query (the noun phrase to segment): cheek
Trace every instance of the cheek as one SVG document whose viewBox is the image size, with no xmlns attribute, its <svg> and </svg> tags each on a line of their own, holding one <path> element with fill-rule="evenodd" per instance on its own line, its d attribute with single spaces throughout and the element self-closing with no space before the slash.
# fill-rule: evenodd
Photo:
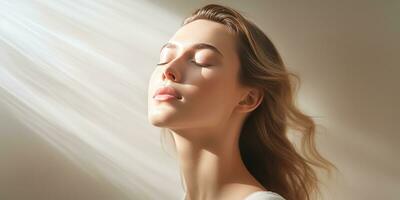
<svg viewBox="0 0 400 200">
<path fill-rule="evenodd" d="M 230 114 L 233 108 L 233 90 L 231 80 L 227 78 L 225 74 L 218 74 L 208 73 L 204 70 L 202 81 L 196 84 L 197 88 L 196 92 L 193 93 L 192 98 L 187 105 L 189 108 L 186 112 L 190 112 L 187 116 L 195 124 L 199 124 L 207 126 L 218 126 L 221 122 L 225 121 Z"/>
<path fill-rule="evenodd" d="M 204 70 L 203 68 L 201 73 L 204 78 L 204 80 L 202 84 L 202 88 L 207 91 L 206 92 L 214 94 L 215 96 L 223 98 L 224 97 L 228 97 L 230 96 L 233 89 L 234 83 L 232 77 L 231 79 L 232 74 L 221 69 L 220 69 L 213 71 L 208 70 L 205 68 Z"/>
<path fill-rule="evenodd" d="M 221 109 L 225 110 L 227 106 L 232 105 L 228 102 L 232 100 L 233 85 L 232 80 L 229 76 L 231 74 L 227 74 L 221 70 L 222 71 L 214 71 L 210 69 L 204 68 L 201 72 L 202 79 L 196 84 L 198 88 L 197 92 L 194 94 L 197 102 L 201 104 L 202 109 L 208 110 L 210 111 L 214 110 L 216 111 Z"/>
<path fill-rule="evenodd" d="M 224 81 L 224 77 L 222 73 L 217 69 L 213 69 L 203 68 L 200 73 L 201 77 L 201 78 L 198 85 L 202 93 L 208 94 L 207 97 L 211 97 L 214 98 L 218 97 L 217 94 L 222 92 L 220 90 L 223 85 Z"/>
</svg>

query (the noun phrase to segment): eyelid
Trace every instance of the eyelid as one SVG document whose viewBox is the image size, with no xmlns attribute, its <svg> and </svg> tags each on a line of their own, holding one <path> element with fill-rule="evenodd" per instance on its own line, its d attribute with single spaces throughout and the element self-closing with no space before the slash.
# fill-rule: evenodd
<svg viewBox="0 0 400 200">
<path fill-rule="evenodd" d="M 194 60 L 192 60 L 190 61 L 196 65 L 203 67 L 209 67 L 213 65 L 206 64 L 202 64 L 198 63 Z M 157 66 L 158 64 L 158 66 L 167 64 L 169 62 L 165 62 L 156 64 Z"/>
<path fill-rule="evenodd" d="M 206 64 L 201 64 L 195 61 L 196 60 L 192 60 L 190 61 L 196 65 L 203 67 L 208 67 L 212 65 Z"/>
<path fill-rule="evenodd" d="M 205 67 L 209 67 L 213 65 L 209 64 L 201 64 L 195 61 L 197 60 L 193 59 L 189 61 L 191 62 L 198 66 Z M 169 62 L 163 62 L 165 63 L 161 63 L 155 64 L 159 66 L 162 65 L 166 64 Z M 166 48 L 164 48 L 160 51 L 162 51 Z"/>
</svg>

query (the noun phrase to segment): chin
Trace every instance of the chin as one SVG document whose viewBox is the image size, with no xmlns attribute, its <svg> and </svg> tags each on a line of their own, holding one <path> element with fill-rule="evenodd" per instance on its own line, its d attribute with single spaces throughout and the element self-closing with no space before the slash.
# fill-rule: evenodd
<svg viewBox="0 0 400 200">
<path fill-rule="evenodd" d="M 166 116 L 154 115 L 149 115 L 148 118 L 149 123 L 153 125 L 154 126 L 162 128 L 167 128 L 169 124 L 170 126 L 171 120 L 170 118 Z"/>
</svg>

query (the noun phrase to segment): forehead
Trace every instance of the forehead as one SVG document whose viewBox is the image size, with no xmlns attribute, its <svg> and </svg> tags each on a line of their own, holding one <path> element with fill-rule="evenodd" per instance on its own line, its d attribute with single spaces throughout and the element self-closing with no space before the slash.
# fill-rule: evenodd
<svg viewBox="0 0 400 200">
<path fill-rule="evenodd" d="M 235 55 L 235 49 L 236 43 L 234 34 L 229 32 L 227 27 L 225 25 L 215 22 L 207 20 L 200 19 L 189 23 L 181 27 L 173 36 L 169 41 L 175 43 L 182 47 L 188 47 L 197 43 L 204 43 L 209 44 L 214 46 L 225 56 L 231 57 Z"/>
</svg>

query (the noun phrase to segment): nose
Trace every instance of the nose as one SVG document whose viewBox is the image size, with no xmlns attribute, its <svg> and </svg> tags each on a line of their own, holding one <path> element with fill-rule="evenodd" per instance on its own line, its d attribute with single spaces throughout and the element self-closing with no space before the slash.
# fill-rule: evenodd
<svg viewBox="0 0 400 200">
<path fill-rule="evenodd" d="M 180 66 L 184 65 L 183 62 L 184 62 L 183 57 L 178 57 L 180 58 L 175 58 L 175 59 L 171 61 L 167 64 L 166 65 L 162 74 L 162 80 L 165 81 L 168 79 L 172 81 L 176 82 L 180 81 Z"/>
</svg>

